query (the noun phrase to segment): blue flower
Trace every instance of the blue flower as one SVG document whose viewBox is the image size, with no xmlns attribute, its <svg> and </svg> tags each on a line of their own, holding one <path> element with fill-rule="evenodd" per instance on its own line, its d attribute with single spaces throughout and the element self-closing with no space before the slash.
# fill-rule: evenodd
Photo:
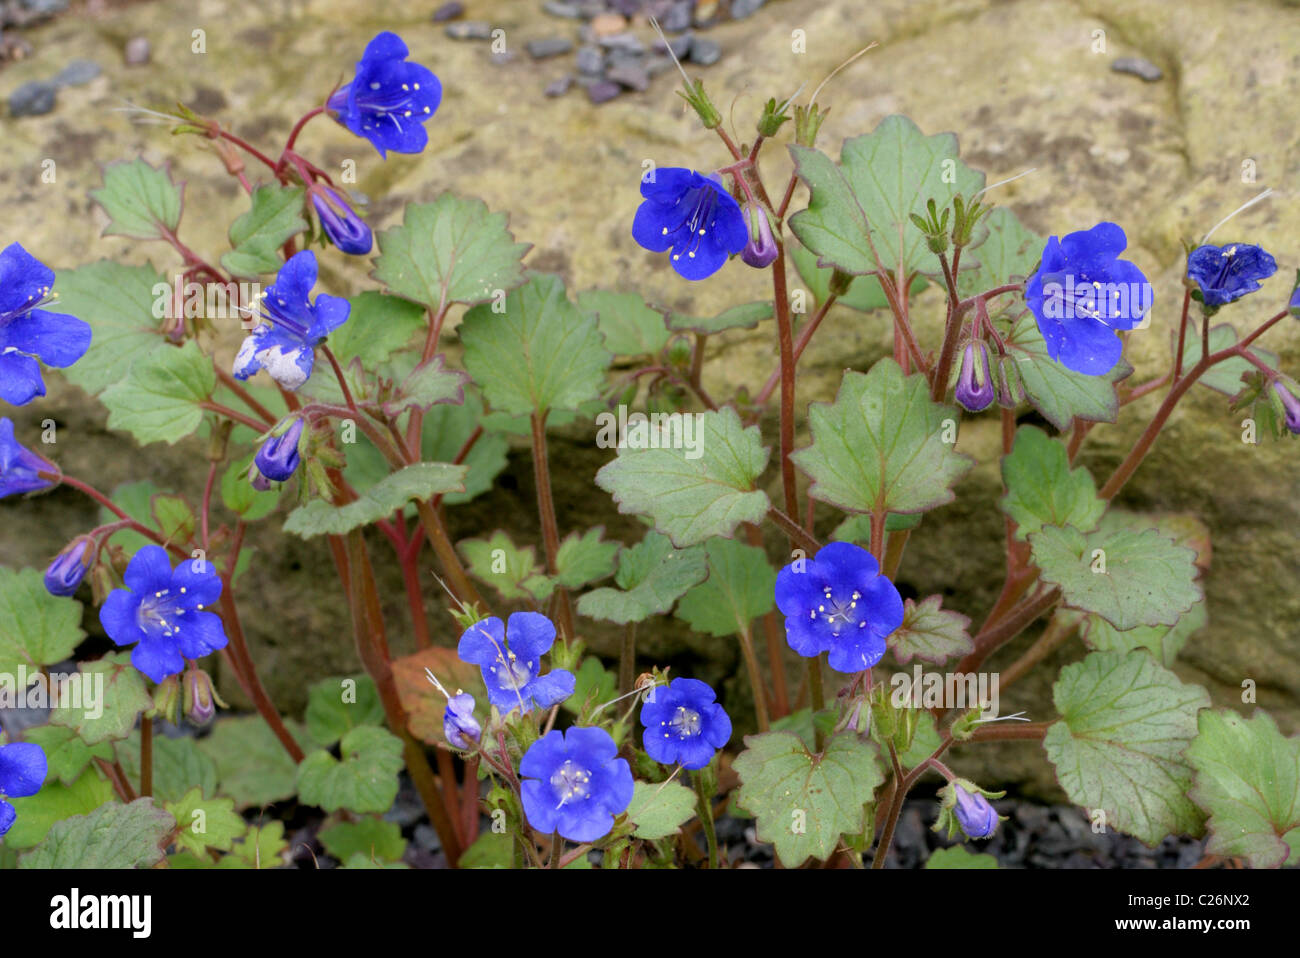
<svg viewBox="0 0 1300 958">
<path fill-rule="evenodd" d="M 1150 308 L 1152 297 L 1147 279 L 1135 264 L 1118 257 L 1128 243 L 1121 227 L 1105 221 L 1088 230 L 1075 232 L 1060 239 L 1054 236 L 1048 239 L 1038 271 L 1027 281 L 1025 299 L 1044 338 L 1049 356 L 1073 371 L 1089 375 L 1105 375 L 1119 362 L 1123 345 L 1114 332 L 1134 328 Z"/>
<path fill-rule="evenodd" d="M 1203 303 L 1211 307 L 1220 307 L 1259 289 L 1260 281 L 1274 275 L 1277 267 L 1273 256 L 1258 246 L 1243 244 L 1226 244 L 1221 247 L 1205 245 L 1193 250 L 1187 260 L 1187 276 L 1199 285 Z"/>
<path fill-rule="evenodd" d="M 264 320 L 244 341 L 234 363 L 234 376 L 244 381 L 263 368 L 278 384 L 295 391 L 310 377 L 314 364 L 314 348 L 349 318 L 350 306 L 347 300 L 321 293 L 313 304 L 309 296 L 317 278 L 317 261 L 312 251 L 301 251 L 289 259 L 279 270 L 275 283 L 266 290 L 262 304 Z"/>
<path fill-rule="evenodd" d="M 298 418 L 280 435 L 273 435 L 262 444 L 255 457 L 255 468 L 266 478 L 279 482 L 288 481 L 300 464 L 299 443 L 305 420 Z"/>
<path fill-rule="evenodd" d="M 982 342 L 972 342 L 966 346 L 959 370 L 958 382 L 955 391 L 955 399 L 968 411 L 979 413 L 991 405 L 995 397 L 995 389 L 991 376 L 987 346 Z"/>
<path fill-rule="evenodd" d="M 1284 415 L 1283 422 L 1288 431 L 1294 434 L 1300 434 L 1300 398 L 1290 391 L 1284 383 L 1279 380 L 1274 380 L 1271 385 L 1277 399 L 1281 406 Z"/>
<path fill-rule="evenodd" d="M 220 617 L 203 609 L 219 600 L 223 584 L 211 563 L 200 559 L 184 560 L 173 571 L 165 549 L 156 545 L 147 545 L 139 550 L 130 561 L 124 577 L 127 589 L 115 589 L 108 596 L 100 610 L 100 620 L 110 638 L 119 646 L 135 645 L 131 658 L 132 665 L 157 683 L 185 669 L 185 659 L 198 659 L 227 646 L 227 639 Z"/>
<path fill-rule="evenodd" d="M 719 181 L 685 168 L 662 168 L 654 171 L 649 181 L 642 177 L 641 192 L 644 198 L 635 215 L 632 233 L 638 244 L 653 252 L 671 251 L 671 265 L 681 276 L 689 280 L 704 279 L 720 269 L 731 254 L 742 252 L 750 241 L 750 234 L 740 207 Z"/>
<path fill-rule="evenodd" d="M 55 467 L 51 463 L 24 447 L 15 439 L 13 421 L 7 418 L 0 418 L 0 499 L 12 495 L 48 489 L 55 485 L 53 481 L 39 478 L 38 472 L 56 472 Z"/>
<path fill-rule="evenodd" d="M 69 315 L 41 310 L 39 306 L 50 301 L 55 273 L 26 252 L 20 244 L 14 243 L 0 252 L 0 398 L 15 405 L 25 404 L 46 392 L 38 361 L 57 368 L 66 368 L 85 355 L 91 341 L 91 327 L 81 320 Z"/>
<path fill-rule="evenodd" d="M 373 244 L 372 231 L 365 222 L 334 189 L 315 183 L 311 188 L 311 200 L 325 233 L 340 251 L 353 255 L 365 255 L 371 251 Z"/>
<path fill-rule="evenodd" d="M 996 830 L 999 818 L 988 799 L 972 784 L 959 779 L 953 781 L 945 790 L 945 802 L 951 802 L 952 813 L 961 829 L 970 839 L 982 839 L 990 837 Z"/>
<path fill-rule="evenodd" d="M 5 798 L 28 797 L 39 793 L 47 775 L 48 767 L 46 755 L 39 745 L 27 743 L 0 745 L 0 836 L 6 835 L 16 820 L 16 810 Z"/>
<path fill-rule="evenodd" d="M 472 695 L 462 691 L 449 698 L 444 714 L 444 736 L 453 747 L 468 750 L 481 738 L 481 725 L 474 716 L 475 701 Z"/>
<path fill-rule="evenodd" d="M 610 735 L 601 728 L 571 727 L 566 734 L 554 729 L 535 742 L 524 755 L 519 770 L 524 779 L 521 790 L 525 815 L 531 826 L 545 833 L 557 832 L 564 838 L 577 842 L 592 842 L 610 832 L 615 816 L 623 812 L 631 802 L 634 786 L 633 778 L 627 761 L 617 757 L 618 749 Z"/>
<path fill-rule="evenodd" d="M 873 667 L 886 652 L 886 637 L 902 624 L 904 609 L 902 599 L 892 582 L 880 573 L 877 561 L 868 551 L 850 543 L 834 542 L 821 548 L 814 559 L 799 559 L 779 571 L 775 588 L 776 603 L 786 618 L 787 642 L 795 652 L 808 658 L 828 651 L 830 667 L 840 672 L 855 673 Z"/>
<path fill-rule="evenodd" d="M 368 139 L 383 157 L 388 149 L 400 153 L 419 153 L 427 144 L 427 133 L 422 125 L 438 110 L 442 93 L 439 78 L 424 66 L 406 61 L 409 51 L 402 39 L 394 33 L 385 31 L 374 37 L 367 46 L 352 81 L 339 88 L 328 100 L 327 108 L 337 121 L 356 135 Z"/>
<path fill-rule="evenodd" d="M 47 568 L 44 578 L 45 587 L 50 594 L 57 596 L 71 596 L 75 594 L 81 582 L 95 561 L 97 550 L 93 549 L 94 541 L 90 536 L 80 536 L 63 549 Z"/>
<path fill-rule="evenodd" d="M 531 612 L 512 613 L 506 625 L 497 617 L 490 617 L 475 624 L 465 631 L 460 639 L 457 652 L 462 661 L 480 666 L 490 703 L 507 712 L 519 707 L 522 713 L 535 708 L 547 708 L 564 700 L 575 691 L 575 677 L 569 672 L 556 669 L 542 676 L 540 659 L 553 645 L 556 634 L 555 625 L 542 614 Z"/>
<path fill-rule="evenodd" d="M 666 687 L 656 687 L 642 708 L 640 719 L 645 726 L 643 741 L 646 752 L 658 762 L 669 765 L 679 763 L 685 768 L 692 770 L 706 767 L 712 760 L 716 751 L 724 747 L 731 737 L 732 724 L 723 707 L 715 701 L 716 695 L 710 686 L 699 680 L 677 677 Z"/>
</svg>

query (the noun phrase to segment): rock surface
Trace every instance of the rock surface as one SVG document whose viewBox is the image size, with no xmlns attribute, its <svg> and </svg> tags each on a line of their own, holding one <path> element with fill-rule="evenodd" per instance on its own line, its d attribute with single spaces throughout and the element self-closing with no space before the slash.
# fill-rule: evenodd
<svg viewBox="0 0 1300 958">
<path fill-rule="evenodd" d="M 820 138 L 828 152 L 893 112 L 908 113 L 926 133 L 957 131 L 964 158 L 995 182 L 1034 167 L 1037 171 L 991 193 L 1039 233 L 1064 233 L 1108 218 L 1126 227 L 1132 256 L 1156 285 L 1156 310 L 1149 330 L 1132 335 L 1130 355 L 1141 381 L 1164 373 L 1179 301 L 1179 247 L 1268 185 L 1280 193 L 1237 218 L 1219 239 L 1248 238 L 1269 248 L 1281 266 L 1261 293 L 1219 315 L 1241 327 L 1278 309 L 1300 257 L 1294 207 L 1300 148 L 1293 106 L 1300 94 L 1300 9 L 1273 3 L 1135 0 L 885 0 L 871 5 L 784 0 L 710 32 L 729 54 L 701 75 L 743 140 L 765 99 L 814 85 L 871 40 L 882 45 L 835 78 L 818 99 L 834 108 Z M 104 64 L 104 74 L 86 86 L 63 89 L 53 113 L 8 124 L 0 188 L 12 240 L 58 268 L 106 257 L 176 269 L 170 249 L 98 237 L 106 218 L 86 200 L 105 162 L 142 155 L 187 183 L 181 237 L 211 260 L 223 252 L 225 228 L 247 202 L 211 152 L 117 107 L 183 101 L 273 150 L 298 115 L 324 97 L 378 29 L 395 29 L 442 79 L 445 96 L 424 155 L 380 157 L 328 120 L 309 125 L 298 146 L 327 170 L 354 159 L 376 231 L 400 221 L 402 205 L 454 190 L 509 212 L 515 237 L 535 244 L 527 263 L 563 275 L 573 291 L 609 283 L 700 315 L 764 296 L 764 276 L 734 261 L 715 279 L 691 285 L 633 243 L 629 231 L 643 160 L 708 169 L 727 158 L 663 81 L 594 109 L 587 96 L 543 97 L 547 76 L 527 57 L 494 65 L 488 44 L 451 41 L 425 14 L 392 20 L 361 0 L 326 0 L 294 5 L 290 32 L 281 5 L 208 0 L 200 6 L 161 0 L 33 28 L 34 56 L 0 71 L 3 96 L 80 58 Z M 1217 705 L 1238 705 L 1247 678 L 1287 732 L 1300 729 L 1300 547 L 1296 449 L 1288 444 L 1245 445 L 1222 396 L 1199 389 L 1184 403 L 1121 501 L 1132 509 L 1194 511 L 1213 531 L 1214 562 L 1206 580 L 1210 625 L 1191 639 L 1175 670 L 1209 686 Z M 254 565 L 240 594 L 249 640 L 275 698 L 287 709 L 302 708 L 311 680 L 357 669 L 346 618 L 325 547 L 280 536 L 266 523 L 253 529 Z M 936 594 L 978 621 L 992 604 L 1001 569 L 996 416 L 967 421 L 959 442 L 982 462 L 962 484 L 960 501 L 931 515 L 908 547 L 899 583 L 916 594 Z M 106 430 L 100 407 L 50 373 L 50 396 L 10 414 L 29 442 L 47 417 L 61 426 L 55 456 L 70 473 L 94 477 L 102 487 L 146 477 L 198 500 L 200 444 L 138 449 Z M 63 489 L 32 501 L 0 501 L 0 563 L 43 566 L 65 541 L 94 523 L 94 510 Z M 561 525 L 636 537 L 640 525 L 593 491 L 590 476 L 607 457 L 584 428 L 557 433 L 551 447 Z M 830 399 L 844 368 L 864 369 L 887 352 L 889 325 L 883 317 L 835 309 L 801 362 L 801 402 Z M 488 533 L 507 515 L 515 537 L 538 542 L 530 461 L 520 447 L 496 491 L 450 514 L 457 538 Z M 732 644 L 692 637 L 671 621 L 645 630 L 643 656 L 675 654 L 680 669 L 724 685 L 735 715 L 745 715 L 745 682 Z M 768 324 L 711 340 L 704 382 L 715 397 L 762 383 L 772 366 L 773 330 Z M 965 751 L 956 763 L 966 774 L 1047 790 L 1051 772 L 1038 748 L 1012 743 Z M 478 0 L 467 13 L 504 30 L 511 50 L 561 23 L 536 4 Z M 1080 459 L 1103 478 L 1130 447 L 1158 399 L 1150 397 L 1125 410 L 1119 426 L 1097 429 Z M 411 644 L 400 580 L 380 536 L 373 542 L 395 649 Z M 1003 709 L 1051 718 L 1050 679 L 1034 673 L 1005 694 Z M 326 253 L 322 281 L 336 293 L 371 287 L 367 266 Z M 1166 74 L 1161 83 L 1143 83 L 1109 69 L 1116 56 L 1144 56 Z M 1300 373 L 1300 330 L 1284 323 L 1266 341 Z M 943 313 L 932 288 L 914 300 L 916 323 L 932 339 Z M 120 50 L 132 36 L 148 36 L 156 54 L 148 67 L 125 68 Z M 790 161 L 779 146 L 763 154 L 768 183 L 784 183 Z M 432 588 L 426 600 L 441 642 L 455 637 Z M 617 635 L 593 628 L 587 638 L 603 654 L 617 654 Z M 1005 667 L 1033 638 L 1025 635 L 992 662 Z M 191 31 L 206 24 L 206 54 L 192 53 Z M 1077 642 L 1048 662 L 1056 667 L 1081 655 Z M 57 161 L 56 183 L 39 178 L 45 158 Z M 803 30 L 807 52 L 791 52 L 794 29 Z M 231 356 L 239 333 L 230 329 L 221 342 Z M 830 512 L 819 516 L 819 535 L 833 528 Z M 242 702 L 228 676 L 222 693 Z"/>
</svg>

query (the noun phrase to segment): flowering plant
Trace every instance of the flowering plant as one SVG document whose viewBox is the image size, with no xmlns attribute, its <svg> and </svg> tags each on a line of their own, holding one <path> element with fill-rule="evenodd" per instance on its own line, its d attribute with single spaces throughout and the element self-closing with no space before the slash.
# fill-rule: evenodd
<svg viewBox="0 0 1300 958">
<path fill-rule="evenodd" d="M 1185 395 L 1200 387 L 1223 393 L 1273 440 L 1300 435 L 1300 390 L 1258 341 L 1299 308 L 1300 291 L 1264 320 L 1249 320 L 1253 306 L 1275 297 L 1273 256 L 1248 243 L 1188 245 L 1182 305 L 1162 309 L 1119 223 L 1067 224 L 1046 240 L 1028 230 L 959 154 L 956 140 L 893 115 L 827 153 L 817 98 L 767 102 L 747 143 L 735 141 L 701 83 L 687 77 L 683 95 L 721 150 L 718 169 L 646 164 L 635 215 L 620 227 L 651 257 L 663 254 L 683 289 L 752 268 L 770 276 L 771 298 L 703 318 L 653 306 L 631 290 L 568 291 L 561 278 L 531 269 L 503 214 L 451 192 L 404 207 L 400 221 L 374 231 L 345 183 L 297 147 L 311 120 L 326 116 L 387 156 L 422 152 L 448 103 L 440 79 L 393 33 L 370 39 L 350 76 L 296 123 L 277 156 L 185 106 L 165 115 L 174 130 L 212 149 L 242 190 L 227 252 L 214 264 L 181 241 L 181 185 L 142 158 L 109 166 L 94 197 L 115 236 L 162 243 L 182 264 L 177 287 L 151 266 L 103 262 L 53 271 L 15 241 L 0 253 L 0 398 L 17 407 L 40 401 L 51 367 L 104 404 L 109 427 L 147 446 L 203 439 L 201 499 L 139 484 L 107 491 L 58 467 L 57 436 L 37 442 L 0 416 L 0 495 L 8 509 L 62 487 L 94 499 L 104 514 L 40 570 L 0 568 L 0 674 L 78 662 L 53 699 L 47 723 L 9 734 L 0 748 L 0 864 L 266 868 L 292 860 L 281 817 L 244 814 L 291 801 L 318 810 L 320 850 L 349 868 L 410 863 L 407 839 L 389 816 L 404 782 L 416 792 L 442 862 L 451 867 L 732 867 L 744 852 L 717 821 L 745 817 L 781 863 L 885 867 L 906 797 L 925 780 L 937 831 L 976 843 L 998 835 L 1002 797 L 948 768 L 995 741 L 1031 741 L 1093 825 L 1155 844 L 1171 834 L 1206 838 L 1206 855 L 1274 867 L 1289 859 L 1300 822 L 1295 769 L 1300 747 L 1261 709 L 1246 719 L 1170 669 L 1181 645 L 1204 623 L 1210 530 L 1198 518 L 1143 515 L 1113 505 Z M 361 672 L 314 684 L 301 723 L 275 705 L 243 624 L 266 569 L 247 544 L 255 523 L 329 546 Z M 909 541 L 931 534 L 977 457 L 964 432 L 983 415 L 998 420 L 1005 563 L 1000 591 L 979 625 L 903 564 Z M 645 523 L 624 543 L 597 527 L 563 529 L 553 498 L 548 435 L 591 427 L 606 454 L 593 488 Z M 800 402 L 798 360 L 833 309 L 865 314 L 892 327 L 892 354 L 844 374 L 832 402 Z M 541 554 L 512 527 L 456 540 L 455 509 L 494 487 L 516 445 L 532 460 Z M 708 347 L 729 330 L 769 326 L 777 362 L 760 388 L 723 396 L 710 387 Z M 1000 715 L 999 695 L 1076 638 L 1083 654 L 1052 678 L 1057 716 Z M 673 629 L 735 652 L 743 680 L 708 666 L 685 676 L 644 637 L 671 617 Z M 1100 481 L 1078 459 L 1090 435 L 1157 396 L 1146 430 Z M 1125 346 L 1148 329 L 1171 340 L 1169 367 L 1134 385 Z M 380 585 L 373 551 L 391 549 L 403 581 L 400 612 Z M 950 670 L 939 692 L 900 668 L 915 659 Z M 993 673 L 992 657 L 1043 621 L 1035 640 Z M 217 309 L 186 309 L 188 284 L 222 293 Z M 256 715 L 223 715 L 219 685 Z M 779 183 L 764 175 L 788 151 L 794 169 Z M 119 647 L 86 651 L 86 624 Z"/>
</svg>

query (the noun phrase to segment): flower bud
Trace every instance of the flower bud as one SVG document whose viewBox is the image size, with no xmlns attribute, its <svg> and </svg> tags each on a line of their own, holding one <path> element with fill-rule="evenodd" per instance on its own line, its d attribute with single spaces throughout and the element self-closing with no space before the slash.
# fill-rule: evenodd
<svg viewBox="0 0 1300 958">
<path fill-rule="evenodd" d="M 760 269 L 768 267 L 778 256 L 778 248 L 765 212 L 761 207 L 752 204 L 748 211 L 750 240 L 741 252 L 741 259 L 752 267 Z"/>
<path fill-rule="evenodd" d="M 272 488 L 272 482 L 263 475 L 255 464 L 250 466 L 248 474 L 249 481 L 255 490 L 262 492 L 270 491 Z"/>
<path fill-rule="evenodd" d="M 303 419 L 298 418 L 279 436 L 274 435 L 262 445 L 255 457 L 255 464 L 260 473 L 268 479 L 281 482 L 288 480 L 297 469 L 300 462 L 298 448 L 304 425 Z"/>
<path fill-rule="evenodd" d="M 49 565 L 44 576 L 45 587 L 50 594 L 57 596 L 72 596 L 77 590 L 82 580 L 94 563 L 96 552 L 93 541 L 90 536 L 81 536 L 69 543 Z"/>
<path fill-rule="evenodd" d="M 148 713 L 151 718 L 158 718 L 178 725 L 180 718 L 182 697 L 179 678 L 176 674 L 167 677 L 155 687 L 153 695 L 153 707 Z"/>
<path fill-rule="evenodd" d="M 184 674 L 184 715 L 193 724 L 201 727 L 211 722 L 215 716 L 217 704 L 226 705 L 218 696 L 207 672 L 199 668 L 190 668 Z"/>
<path fill-rule="evenodd" d="M 998 359 L 998 393 L 997 400 L 1000 406 L 1013 409 L 1026 398 L 1022 378 L 1017 365 L 1017 361 L 1014 356 L 1004 355 Z"/>
<path fill-rule="evenodd" d="M 372 230 L 334 189 L 318 183 L 310 187 L 311 200 L 325 233 L 340 251 L 353 255 L 365 255 L 371 251 L 373 244 Z"/>
<path fill-rule="evenodd" d="M 979 412 L 991 405 L 995 397 L 995 390 L 991 380 L 987 346 L 981 341 L 975 341 L 968 344 L 964 351 L 955 392 L 955 398 L 963 407 L 972 412 Z"/>
<path fill-rule="evenodd" d="M 997 828 L 998 816 L 988 799 L 979 791 L 968 791 L 958 780 L 951 785 L 954 801 L 953 813 L 963 832 L 971 839 L 984 839 L 992 835 Z"/>
<path fill-rule="evenodd" d="M 475 718 L 473 713 L 475 702 L 473 696 L 461 691 L 449 698 L 444 714 L 444 734 L 449 744 L 456 748 L 468 750 L 481 739 L 481 725 Z"/>
<path fill-rule="evenodd" d="M 1279 380 L 1274 380 L 1272 384 L 1273 391 L 1281 404 L 1284 415 L 1284 422 L 1287 430 L 1293 434 L 1300 435 L 1300 398 L 1290 391 L 1284 383 Z"/>
</svg>

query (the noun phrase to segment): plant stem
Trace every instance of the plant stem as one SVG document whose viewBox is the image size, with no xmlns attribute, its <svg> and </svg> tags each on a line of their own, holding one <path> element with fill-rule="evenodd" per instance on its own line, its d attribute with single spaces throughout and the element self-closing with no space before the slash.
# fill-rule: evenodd
<svg viewBox="0 0 1300 958">
<path fill-rule="evenodd" d="M 301 131 L 310 120 L 326 111 L 324 106 L 319 106 L 311 110 L 298 120 L 291 132 L 284 148 L 286 152 L 292 150 Z"/>
<path fill-rule="evenodd" d="M 719 866 L 719 852 L 713 813 L 712 802 L 705 789 L 704 775 L 697 772 L 692 774 L 692 779 L 697 798 L 697 813 L 700 819 L 705 835 L 708 849 L 708 868 L 716 870 Z"/>
<path fill-rule="evenodd" d="M 620 653 L 619 676 L 619 695 L 625 695 L 631 692 L 633 688 L 635 665 L 635 654 L 636 622 L 627 622 Z"/>
<path fill-rule="evenodd" d="M 147 716 L 142 716 L 140 724 L 140 797 L 152 797 L 153 791 L 153 720 Z"/>
<path fill-rule="evenodd" d="M 815 750 L 820 753 L 825 748 L 825 735 L 816 722 L 816 715 L 825 709 L 824 680 L 820 654 L 807 659 L 811 712 L 814 720 Z"/>
<path fill-rule="evenodd" d="M 429 502 L 417 499 L 416 505 L 426 536 L 439 559 L 450 582 L 450 586 L 459 601 L 468 605 L 482 603 L 481 597 L 469 579 L 440 518 Z"/>
<path fill-rule="evenodd" d="M 816 553 L 821 547 L 819 542 L 802 528 L 795 519 L 778 509 L 771 507 L 766 515 L 787 534 L 793 544 L 806 551 L 811 555 Z"/>
<path fill-rule="evenodd" d="M 1051 619 L 1041 635 L 1035 641 L 1019 658 L 1008 667 L 1001 670 L 999 678 L 999 689 L 1004 689 L 1020 678 L 1048 655 L 1071 637 L 1077 630 L 1077 624 L 1067 624 L 1066 620 L 1058 614 Z"/>
<path fill-rule="evenodd" d="M 766 685 L 761 674 L 751 634 L 748 626 L 737 633 L 748 673 L 755 704 L 756 722 L 760 733 L 768 731 L 769 727 L 769 714 L 768 716 Z"/>
<path fill-rule="evenodd" d="M 910 787 L 906 782 L 904 774 L 898 759 L 895 747 L 891 741 L 888 746 L 894 777 L 894 788 L 883 830 L 871 866 L 872 870 L 883 869 L 886 856 L 892 841 L 896 825 L 906 794 Z"/>
<path fill-rule="evenodd" d="M 534 472 L 539 514 L 547 559 L 548 574 L 553 577 L 558 575 L 558 555 L 560 539 L 552 491 L 545 431 L 546 411 L 532 413 L 530 417 Z M 565 638 L 572 638 L 575 634 L 572 611 L 567 588 L 557 586 L 554 596 L 559 626 Z"/>
<path fill-rule="evenodd" d="M 214 362 L 213 366 L 217 376 L 221 383 L 233 392 L 249 409 L 266 422 L 268 426 L 275 424 L 279 420 L 245 388 L 229 371 Z"/>
<path fill-rule="evenodd" d="M 223 576 L 223 587 L 221 597 L 222 617 L 229 643 L 231 662 L 242 675 L 245 690 L 252 700 L 256 709 L 296 764 L 302 762 L 304 753 L 287 728 L 261 682 L 248 649 L 242 626 L 235 603 L 229 573 Z"/>
<path fill-rule="evenodd" d="M 204 400 L 198 403 L 200 407 L 248 427 L 259 435 L 267 431 L 268 424 L 239 412 L 224 405 L 210 400 Z"/>
<path fill-rule="evenodd" d="M 788 297 L 784 246 L 778 241 L 776 258 L 772 264 L 773 292 L 777 326 L 781 381 L 780 420 L 780 463 L 784 494 L 785 512 L 793 518 L 799 515 L 795 469 L 791 457 L 794 441 L 795 392 L 795 360 Z"/>
</svg>

